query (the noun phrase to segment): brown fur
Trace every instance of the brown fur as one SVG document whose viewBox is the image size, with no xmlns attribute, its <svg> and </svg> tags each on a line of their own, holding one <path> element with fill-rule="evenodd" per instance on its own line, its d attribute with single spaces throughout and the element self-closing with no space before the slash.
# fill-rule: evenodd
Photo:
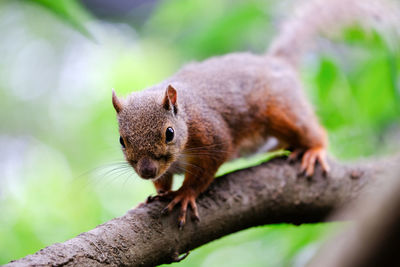
<svg viewBox="0 0 400 267">
<path fill-rule="evenodd" d="M 181 214 L 178 220 L 181 226 L 185 223 L 187 205 L 191 207 L 197 219 L 196 197 L 208 187 L 221 164 L 232 158 L 258 150 L 269 137 L 277 137 L 279 144 L 296 149 L 292 157 L 305 151 L 302 161 L 302 170 L 309 175 L 313 175 L 315 163 L 320 162 L 325 172 L 329 170 L 326 160 L 327 137 L 324 130 L 319 123 L 303 93 L 302 86 L 293 62 L 293 54 L 284 52 L 290 47 L 284 40 L 294 40 L 291 36 L 280 36 L 269 55 L 256 55 L 249 53 L 235 53 L 211 58 L 202 62 L 188 64 L 166 81 L 140 92 L 131 93 L 126 100 L 120 100 L 113 94 L 113 103 L 118 115 L 120 134 L 125 144 L 124 153 L 127 160 L 140 175 L 144 177 L 144 170 L 150 166 L 157 168 L 156 174 L 151 178 L 160 196 L 169 196 L 173 198 L 165 211 L 170 211 L 176 204 L 181 203 Z M 177 191 L 171 192 L 172 175 L 176 173 L 186 173 L 182 187 Z M 168 127 L 173 127 L 175 136 L 171 142 L 166 142 L 165 132 Z M 307 27 L 306 21 L 295 27 Z M 288 35 L 294 32 L 282 33 Z"/>
<path fill-rule="evenodd" d="M 244 153 L 248 154 L 257 150 L 269 137 L 273 136 L 292 147 L 306 150 L 317 147 L 325 148 L 326 144 L 325 136 L 304 96 L 295 71 L 284 60 L 267 56 L 259 56 L 248 53 L 236 53 L 213 58 L 200 63 L 193 63 L 185 67 L 169 79 L 142 92 L 133 93 L 124 101 L 118 101 L 121 107 L 118 113 L 120 133 L 127 147 L 123 149 L 127 160 L 140 175 L 142 161 L 146 162 L 150 160 L 157 165 L 157 175 L 153 178 L 157 193 L 170 192 L 173 173 L 185 172 L 185 179 L 183 185 L 174 195 L 180 202 L 185 201 L 187 205 L 208 187 L 221 164 L 228 160 Z M 174 127 L 175 137 L 172 144 L 165 144 L 165 131 L 167 127 Z M 169 87 L 175 88 L 176 94 L 171 97 L 176 107 L 176 115 L 171 100 L 168 96 Z M 184 223 L 186 217 L 182 215 L 179 222 Z M 175 204 L 174 200 L 168 207 L 170 211 Z"/>
</svg>

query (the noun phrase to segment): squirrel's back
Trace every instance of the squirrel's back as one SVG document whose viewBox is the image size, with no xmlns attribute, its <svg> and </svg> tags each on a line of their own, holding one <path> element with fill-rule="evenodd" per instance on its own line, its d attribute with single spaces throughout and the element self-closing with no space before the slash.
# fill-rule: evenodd
<svg viewBox="0 0 400 267">
<path fill-rule="evenodd" d="M 296 73 L 286 62 L 280 59 L 263 55 L 257 55 L 250 53 L 232 53 L 227 55 L 213 57 L 204 61 L 191 63 L 185 66 L 180 70 L 176 74 L 166 81 L 167 83 L 176 84 L 179 88 L 181 96 L 185 98 L 191 103 L 190 99 L 195 99 L 196 103 L 203 101 L 210 107 L 216 110 L 222 111 L 228 109 L 231 114 L 243 112 L 247 114 L 253 98 L 260 94 L 265 95 L 265 86 L 271 87 L 269 92 L 285 90 L 285 86 L 274 86 L 274 81 L 277 80 L 282 83 L 281 77 L 287 77 L 289 84 L 292 77 L 296 81 Z"/>
<path fill-rule="evenodd" d="M 200 123 L 207 125 L 215 131 L 225 132 L 224 139 L 231 139 L 238 154 L 250 153 L 260 147 L 270 136 L 268 132 L 268 123 L 266 119 L 269 106 L 274 107 L 281 106 L 283 112 L 287 111 L 302 115 L 297 120 L 299 125 L 304 125 L 314 118 L 312 110 L 305 99 L 303 91 L 295 70 L 290 64 L 279 58 L 263 55 L 256 55 L 249 53 L 234 53 L 226 55 L 214 57 L 207 60 L 186 65 L 166 82 L 177 87 L 179 96 L 190 125 L 194 125 L 192 131 L 197 131 Z M 293 106 L 292 99 L 298 103 Z"/>
</svg>

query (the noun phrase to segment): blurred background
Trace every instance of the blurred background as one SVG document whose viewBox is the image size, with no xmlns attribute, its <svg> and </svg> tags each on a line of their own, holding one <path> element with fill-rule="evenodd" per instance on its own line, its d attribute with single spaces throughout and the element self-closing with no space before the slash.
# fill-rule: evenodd
<svg viewBox="0 0 400 267">
<path fill-rule="evenodd" d="M 32 253 L 55 242 L 62 242 L 126 212 L 154 192 L 152 184 L 138 178 L 132 170 L 121 169 L 119 163 L 123 162 L 114 110 L 111 103 L 111 87 L 123 96 L 134 90 L 140 90 L 159 82 L 175 72 L 184 63 L 235 51 L 250 51 L 262 54 L 295 1 L 241 0 L 177 0 L 173 1 L 151 0 L 1 0 L 0 6 L 0 265 Z M 399 150 L 400 144 L 400 53 L 384 42 L 384 37 L 375 32 L 365 32 L 355 25 L 332 38 L 319 38 L 316 48 L 305 57 L 301 70 L 308 94 L 313 103 L 323 125 L 328 129 L 330 140 L 330 153 L 339 160 L 348 161 L 367 156 L 389 154 Z M 228 236 L 193 251 L 187 259 L 175 265 L 188 266 L 303 266 L 328 235 L 343 225 L 338 224 L 284 225 L 257 227 Z"/>
</svg>

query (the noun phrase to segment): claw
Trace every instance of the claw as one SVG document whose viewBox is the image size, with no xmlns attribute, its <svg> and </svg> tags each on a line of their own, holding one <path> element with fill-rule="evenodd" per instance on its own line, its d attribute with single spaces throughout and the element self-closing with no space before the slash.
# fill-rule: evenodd
<svg viewBox="0 0 400 267">
<path fill-rule="evenodd" d="M 330 169 L 326 158 L 326 150 L 323 148 L 311 148 L 306 151 L 303 156 L 301 166 L 301 171 L 303 174 L 304 172 L 307 177 L 311 177 L 314 173 L 315 169 L 315 165 L 318 161 L 319 162 L 324 172 L 324 173 L 328 173 Z"/>
<path fill-rule="evenodd" d="M 148 196 L 145 203 L 150 203 L 157 200 L 157 201 L 161 201 L 166 200 L 172 198 L 172 197 L 174 193 L 173 191 L 159 191 L 157 195 L 153 196 Z"/>
<path fill-rule="evenodd" d="M 169 211 L 167 207 L 165 207 L 161 212 L 162 215 L 168 215 L 169 213 Z"/>
<path fill-rule="evenodd" d="M 179 220 L 178 225 L 179 230 L 183 230 L 184 224 L 185 226 L 185 221 Z"/>
<path fill-rule="evenodd" d="M 178 226 L 180 230 L 182 230 L 186 222 L 187 209 L 188 205 L 189 205 L 193 212 L 192 216 L 192 220 L 197 221 L 199 221 L 199 216 L 196 204 L 196 196 L 193 190 L 178 190 L 175 195 L 172 201 L 162 210 L 162 214 L 165 215 L 171 212 L 175 206 L 180 202 L 181 208 L 178 220 Z"/>
<path fill-rule="evenodd" d="M 197 207 L 195 200 L 196 199 L 191 199 L 189 202 L 191 208 L 193 212 L 191 217 L 192 221 L 196 222 L 197 224 L 200 220 L 200 218 Z"/>
<path fill-rule="evenodd" d="M 179 262 L 183 260 L 189 255 L 190 251 L 187 252 L 182 255 L 178 257 L 177 262 Z"/>
<path fill-rule="evenodd" d="M 293 153 L 292 151 L 288 157 L 289 164 L 290 163 L 292 163 L 296 161 L 299 157 L 302 152 L 302 150 L 301 149 L 297 149 L 293 151 Z"/>
<path fill-rule="evenodd" d="M 200 219 L 198 215 L 192 214 L 191 219 L 193 222 L 198 223 L 200 222 Z"/>
<path fill-rule="evenodd" d="M 158 196 L 150 196 L 152 195 L 148 196 L 145 203 L 147 204 L 153 202 L 156 198 Z"/>
<path fill-rule="evenodd" d="M 172 262 L 179 262 L 183 260 L 189 255 L 190 251 L 189 251 L 185 252 L 185 253 L 181 255 L 180 256 L 178 252 L 176 252 L 172 255 L 171 260 L 172 258 Z"/>
</svg>

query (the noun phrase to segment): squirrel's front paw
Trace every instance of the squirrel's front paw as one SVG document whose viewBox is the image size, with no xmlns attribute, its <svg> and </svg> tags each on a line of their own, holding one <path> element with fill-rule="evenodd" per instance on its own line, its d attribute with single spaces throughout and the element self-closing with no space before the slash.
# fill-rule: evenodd
<svg viewBox="0 0 400 267">
<path fill-rule="evenodd" d="M 193 213 L 192 214 L 192 220 L 195 221 L 199 221 L 199 216 L 196 201 L 197 194 L 191 189 L 179 189 L 178 191 L 170 192 L 175 195 L 171 202 L 162 210 L 162 214 L 167 214 L 171 212 L 175 206 L 179 203 L 181 204 L 181 208 L 178 220 L 178 225 L 180 229 L 182 229 L 186 222 L 187 207 L 190 205 L 191 208 Z"/>
<path fill-rule="evenodd" d="M 154 196 L 148 196 L 145 203 L 150 203 L 157 200 L 163 201 L 164 200 L 169 200 L 173 198 L 173 191 L 166 191 L 164 192 L 158 192 L 158 194 Z"/>
</svg>

